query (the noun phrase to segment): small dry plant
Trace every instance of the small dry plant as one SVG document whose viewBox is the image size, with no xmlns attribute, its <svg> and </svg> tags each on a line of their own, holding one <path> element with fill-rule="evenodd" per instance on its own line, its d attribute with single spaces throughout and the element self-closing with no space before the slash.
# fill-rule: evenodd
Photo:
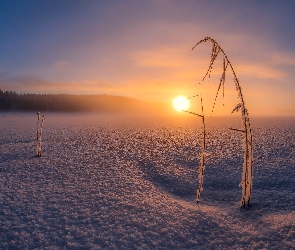
<svg viewBox="0 0 295 250">
<path fill-rule="evenodd" d="M 37 112 L 37 117 L 38 115 L 37 122 L 37 127 L 36 144 L 36 155 L 37 157 L 41 157 L 41 152 L 42 146 L 41 148 L 42 143 L 42 139 L 43 127 L 45 119 L 45 116 L 42 117 L 41 122 L 40 121 L 40 112 Z"/>
<path fill-rule="evenodd" d="M 203 107 L 202 98 L 200 98 L 201 109 L 202 113 L 201 115 L 196 113 L 185 110 L 182 110 L 182 111 L 190 114 L 195 115 L 201 118 L 202 120 L 202 130 L 203 134 L 202 143 L 202 149 L 200 157 L 200 163 L 198 171 L 198 174 L 199 184 L 196 196 L 196 201 L 199 202 L 201 191 L 202 193 L 203 187 L 203 182 L 205 167 L 205 159 L 206 141 L 206 134 L 205 119 Z M 189 99 L 194 97 L 198 97 L 200 95 L 196 95 L 194 96 L 187 98 Z"/>
<path fill-rule="evenodd" d="M 213 68 L 213 65 L 218 55 L 222 53 L 223 59 L 223 69 L 215 99 L 213 106 L 212 111 L 213 112 L 218 94 L 222 86 L 224 97 L 224 88 L 226 72 L 229 67 L 232 73 L 235 86 L 238 93 L 238 97 L 240 101 L 234 108 L 232 112 L 236 112 L 241 111 L 242 120 L 243 128 L 241 129 L 229 128 L 232 130 L 243 133 L 244 137 L 243 141 L 244 151 L 244 161 L 243 166 L 242 179 L 240 185 L 242 189 L 241 208 L 245 207 L 246 203 L 250 207 L 250 203 L 252 191 L 253 167 L 253 161 L 252 134 L 250 121 L 248 112 L 245 106 L 244 96 L 235 72 L 232 65 L 224 51 L 216 41 L 210 37 L 206 37 L 205 39 L 199 41 L 192 49 L 193 51 L 200 43 L 210 42 L 212 43 L 211 60 L 207 71 L 200 83 L 204 81 L 207 77 L 210 78 L 211 72 Z M 201 163 L 199 169 L 199 188 L 197 192 L 197 202 L 200 196 L 200 192 L 202 191 L 204 163 L 204 154 L 202 151 L 201 158 Z M 204 131 L 204 135 L 203 152 L 205 149 L 205 130 Z M 203 122 L 204 130 L 205 128 L 204 120 L 204 116 L 202 113 Z M 203 174 L 200 176 L 200 172 Z"/>
</svg>

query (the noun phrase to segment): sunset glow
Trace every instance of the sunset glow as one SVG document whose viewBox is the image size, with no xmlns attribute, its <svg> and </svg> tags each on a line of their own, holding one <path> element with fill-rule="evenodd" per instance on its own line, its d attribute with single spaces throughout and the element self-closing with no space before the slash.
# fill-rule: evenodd
<svg viewBox="0 0 295 250">
<path fill-rule="evenodd" d="M 185 97 L 183 96 L 180 96 L 176 97 L 173 101 L 173 105 L 176 110 L 180 112 L 181 111 L 187 110 L 189 107 L 189 100 Z"/>
<path fill-rule="evenodd" d="M 170 0 L 164 1 L 152 0 L 132 1 L 55 1 L 49 4 L 46 0 L 36 5 L 33 1 L 24 1 L 20 4 L 16 4 L 12 1 L 6 1 L 1 4 L 0 14 L 1 18 L 0 27 L 2 34 L 0 50 L 0 89 L 4 91 L 14 91 L 18 93 L 57 94 L 104 94 L 129 97 L 152 102 L 164 102 L 169 106 L 172 99 L 180 93 L 190 96 L 197 92 L 202 93 L 204 102 L 212 106 L 218 86 L 220 76 L 219 72 L 222 67 L 222 59 L 219 55 L 213 68 L 210 80 L 198 84 L 205 74 L 210 61 L 211 45 L 203 43 L 193 51 L 190 50 L 197 42 L 207 36 L 216 39 L 228 55 L 243 89 L 250 115 L 295 115 L 295 101 L 293 97 L 295 90 L 295 50 L 292 42 L 295 37 L 294 15 L 295 2 L 291 1 L 228 1 L 192 1 Z M 235 86 L 228 71 L 225 89 L 226 107 L 231 108 L 230 88 Z M 217 114 L 228 115 L 228 111 L 221 111 Z M 220 107 L 218 98 L 216 110 Z"/>
</svg>

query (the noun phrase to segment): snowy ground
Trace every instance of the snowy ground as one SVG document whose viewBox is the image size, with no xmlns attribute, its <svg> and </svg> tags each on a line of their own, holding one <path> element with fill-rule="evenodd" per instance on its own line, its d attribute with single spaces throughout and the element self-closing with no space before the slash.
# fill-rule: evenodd
<svg viewBox="0 0 295 250">
<path fill-rule="evenodd" d="M 255 159 L 252 207 L 240 210 L 241 191 L 239 187 L 242 171 L 242 148 L 241 135 L 226 128 L 232 126 L 228 121 L 210 120 L 208 127 L 208 141 L 207 158 L 204 181 L 204 190 L 199 204 L 195 203 L 200 146 L 200 124 L 197 119 L 177 118 L 169 119 L 157 118 L 122 118 L 79 115 L 46 114 L 43 142 L 43 154 L 41 158 L 35 158 L 36 114 L 0 114 L 0 171 L 1 195 L 0 220 L 1 226 L 0 249 L 66 249 L 215 249 L 295 249 L 295 119 L 273 120 L 252 119 L 255 143 L 254 154 Z"/>
</svg>

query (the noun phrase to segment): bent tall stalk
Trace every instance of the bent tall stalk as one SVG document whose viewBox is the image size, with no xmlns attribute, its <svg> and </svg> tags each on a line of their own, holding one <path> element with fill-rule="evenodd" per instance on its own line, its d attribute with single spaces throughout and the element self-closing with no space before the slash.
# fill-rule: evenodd
<svg viewBox="0 0 295 250">
<path fill-rule="evenodd" d="M 223 89 L 223 96 L 224 94 L 224 88 L 226 71 L 229 65 L 232 72 L 234 79 L 235 86 L 237 91 L 240 102 L 233 110 L 232 113 L 236 111 L 241 111 L 242 118 L 243 128 L 242 130 L 238 129 L 230 129 L 244 133 L 244 160 L 242 178 L 240 185 L 242 189 L 241 208 L 246 206 L 246 203 L 250 207 L 250 203 L 252 191 L 253 167 L 253 161 L 252 134 L 250 121 L 248 112 L 245 106 L 244 96 L 235 72 L 233 67 L 224 51 L 216 41 L 210 37 L 206 37 L 205 39 L 199 41 L 192 49 L 193 50 L 200 44 L 206 42 L 211 42 L 212 44 L 211 58 L 209 66 L 207 71 L 200 83 L 204 81 L 206 77 L 210 78 L 211 70 L 212 72 L 214 62 L 218 55 L 218 54 L 222 53 L 223 57 L 223 72 L 221 77 L 213 106 L 212 113 L 214 109 L 217 96 L 222 85 Z"/>
</svg>

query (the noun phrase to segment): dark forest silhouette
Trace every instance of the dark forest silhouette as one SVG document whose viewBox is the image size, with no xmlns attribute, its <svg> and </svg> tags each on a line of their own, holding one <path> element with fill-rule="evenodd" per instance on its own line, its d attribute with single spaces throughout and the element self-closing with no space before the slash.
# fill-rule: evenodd
<svg viewBox="0 0 295 250">
<path fill-rule="evenodd" d="M 23 93 L 19 94 L 12 91 L 2 91 L 0 88 L 0 111 L 22 111 L 27 112 L 31 111 L 66 112 L 86 112 L 90 111 L 106 113 L 129 113 L 148 114 L 161 113 L 168 110 L 166 105 L 161 103 L 154 103 L 121 96 L 101 95 L 80 95 L 58 94 L 33 94 Z"/>
</svg>

